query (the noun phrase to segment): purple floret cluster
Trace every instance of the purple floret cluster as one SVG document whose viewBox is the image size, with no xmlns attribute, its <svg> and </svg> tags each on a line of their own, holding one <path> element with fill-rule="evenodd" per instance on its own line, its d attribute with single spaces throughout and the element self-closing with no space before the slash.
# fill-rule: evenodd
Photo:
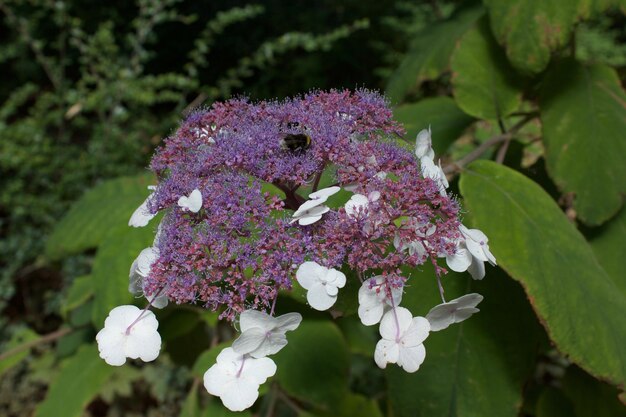
<svg viewBox="0 0 626 417">
<path fill-rule="evenodd" d="M 400 275 L 400 265 L 417 266 L 431 261 L 440 275 L 446 270 L 437 265 L 437 259 L 455 252 L 455 242 L 460 238 L 457 201 L 443 193 L 433 179 L 423 177 L 415 153 L 397 145 L 403 128 L 395 122 L 383 96 L 363 89 L 355 92 L 343 91 L 317 92 L 284 101 L 251 102 L 245 99 L 231 100 L 191 114 L 155 154 L 151 166 L 159 182 L 147 205 L 151 213 L 165 211 L 156 245 L 159 254 L 143 284 L 146 294 L 160 293 L 179 303 L 193 302 L 221 312 L 221 317 L 231 320 L 246 309 L 270 309 L 280 289 L 291 289 L 297 268 L 306 261 L 313 261 L 326 267 L 353 271 L 361 280 L 381 274 L 400 288 L 406 279 Z M 350 198 L 349 193 L 380 196 L 350 215 L 344 206 L 333 207 L 317 222 L 304 226 L 292 221 L 292 215 L 321 184 L 343 188 L 335 199 Z M 202 195 L 202 208 L 196 212 L 181 209 L 177 204 L 180 197 L 189 195 L 196 188 Z M 294 150 L 284 145 L 286 135 L 305 135 L 311 143 Z"/>
</svg>

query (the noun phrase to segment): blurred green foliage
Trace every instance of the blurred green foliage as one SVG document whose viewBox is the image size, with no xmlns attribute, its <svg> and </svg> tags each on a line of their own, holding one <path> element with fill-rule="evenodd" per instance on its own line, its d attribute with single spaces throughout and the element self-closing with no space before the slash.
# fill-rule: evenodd
<svg viewBox="0 0 626 417">
<path fill-rule="evenodd" d="M 480 315 L 450 331 L 434 334 L 427 342 L 427 361 L 417 374 L 377 369 L 370 360 L 378 334 L 354 320 L 354 302 L 340 300 L 336 307 L 346 316 L 334 321 L 309 309 L 297 295 L 281 297 L 277 310 L 299 311 L 306 319 L 277 358 L 280 373 L 262 388 L 254 413 L 279 416 L 552 416 L 625 415 L 615 385 L 623 390 L 625 330 L 619 315 L 626 304 L 622 249 L 626 245 L 623 173 L 626 59 L 626 3 L 622 0 L 528 1 L 518 8 L 510 0 L 341 1 L 238 1 L 146 0 L 107 2 L 67 0 L 0 0 L 0 72 L 0 274 L 0 326 L 8 330 L 0 336 L 0 414 L 8 416 L 173 416 L 232 415 L 205 392 L 199 379 L 234 333 L 213 314 L 195 306 L 171 306 L 157 313 L 165 348 L 156 363 L 110 368 L 98 359 L 93 338 L 109 308 L 132 300 L 126 290 L 128 267 L 140 249 L 152 242 L 153 230 L 127 228 L 128 217 L 146 195 L 151 176 L 143 172 L 153 151 L 191 109 L 240 93 L 256 98 L 284 97 L 315 88 L 386 88 L 397 119 L 407 126 L 406 146 L 411 146 L 417 131 L 432 125 L 434 147 L 453 180 L 451 186 L 462 197 L 469 223 L 485 231 L 501 267 L 479 283 L 453 274 L 446 277 L 449 294 L 463 294 L 469 287 L 487 296 Z M 418 291 L 408 286 L 404 303 L 421 316 L 439 298 L 434 288 Z M 419 280 L 432 279 L 432 270 L 404 272 Z M 498 161 L 472 163 L 480 158 Z"/>
</svg>

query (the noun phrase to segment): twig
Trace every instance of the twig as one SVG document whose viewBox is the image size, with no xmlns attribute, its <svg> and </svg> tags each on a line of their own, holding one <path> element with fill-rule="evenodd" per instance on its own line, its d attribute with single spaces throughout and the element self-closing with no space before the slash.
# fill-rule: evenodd
<svg viewBox="0 0 626 417">
<path fill-rule="evenodd" d="M 509 136 L 503 143 L 498 150 L 496 158 L 496 162 L 499 164 L 503 163 L 506 156 L 507 151 L 509 147 L 510 141 L 511 138 Z"/>
<path fill-rule="evenodd" d="M 278 389 L 276 391 L 277 394 L 284 403 L 290 408 L 295 411 L 298 415 L 302 414 L 304 410 L 297 404 L 285 394 L 282 390 Z"/>
<path fill-rule="evenodd" d="M 532 112 L 527 114 L 524 118 L 514 125 L 508 132 L 494 136 L 481 144 L 471 152 L 461 159 L 446 166 L 443 170 L 446 174 L 454 173 L 462 170 L 467 165 L 478 158 L 488 149 L 492 146 L 502 142 L 508 142 L 516 132 L 522 128 L 527 123 L 536 117 L 538 113 Z"/>
<path fill-rule="evenodd" d="M 76 330 L 71 328 L 67 327 L 66 328 L 62 328 L 56 331 L 43 336 L 35 340 L 30 341 L 0 354 L 0 362 L 4 360 L 9 357 L 21 352 L 27 350 L 40 344 L 51 342 L 56 340 Z"/>
</svg>

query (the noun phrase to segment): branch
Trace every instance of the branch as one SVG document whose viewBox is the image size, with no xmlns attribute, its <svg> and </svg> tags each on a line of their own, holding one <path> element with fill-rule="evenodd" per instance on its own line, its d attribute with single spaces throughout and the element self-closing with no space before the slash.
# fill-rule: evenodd
<svg viewBox="0 0 626 417">
<path fill-rule="evenodd" d="M 16 354 L 29 349 L 38 345 L 54 341 L 76 330 L 71 328 L 67 327 L 66 328 L 62 328 L 56 331 L 43 336 L 38 339 L 30 341 L 0 354 L 0 362 Z"/>
<path fill-rule="evenodd" d="M 458 161 L 448 165 L 442 170 L 447 174 L 459 172 L 467 165 L 478 158 L 488 149 L 493 146 L 502 142 L 506 142 L 510 140 L 514 134 L 530 121 L 537 117 L 539 113 L 533 112 L 527 114 L 524 118 L 514 125 L 508 132 L 494 136 L 481 144 L 471 152 Z"/>
</svg>

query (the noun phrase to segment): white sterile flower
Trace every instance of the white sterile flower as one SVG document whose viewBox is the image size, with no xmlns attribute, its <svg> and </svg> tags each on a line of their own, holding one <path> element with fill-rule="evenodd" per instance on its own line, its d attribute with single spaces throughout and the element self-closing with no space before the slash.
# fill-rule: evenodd
<svg viewBox="0 0 626 417">
<path fill-rule="evenodd" d="M 129 221 L 128 225 L 134 227 L 143 227 L 147 225 L 156 215 L 149 212 L 148 207 L 149 202 L 153 195 L 156 188 L 156 186 L 148 186 L 148 189 L 153 191 L 144 201 L 133 213 Z"/>
<path fill-rule="evenodd" d="M 464 237 L 466 246 L 469 251 L 474 257 L 483 262 L 488 262 L 495 267 L 496 264 L 496 260 L 489 248 L 487 236 L 481 231 L 477 229 L 469 229 L 463 225 L 460 225 L 459 229 Z"/>
<path fill-rule="evenodd" d="M 426 156 L 420 159 L 421 173 L 424 178 L 430 178 L 438 184 L 439 191 L 442 196 L 446 196 L 446 190 L 449 185 L 448 181 L 439 161 L 439 165 L 435 165 L 433 160 Z"/>
<path fill-rule="evenodd" d="M 368 208 L 369 203 L 377 201 L 381 197 L 380 192 L 376 191 L 371 191 L 368 196 L 360 194 L 354 194 L 350 199 L 344 206 L 346 212 L 348 216 L 352 217 L 356 217 L 362 212 Z"/>
<path fill-rule="evenodd" d="M 144 295 L 144 279 L 149 273 L 151 269 L 151 265 L 158 259 L 159 251 L 157 247 L 151 247 L 143 250 L 134 261 L 131 266 L 129 274 L 129 292 L 136 296 L 140 296 Z M 168 299 L 166 295 L 162 294 L 155 297 L 146 295 L 146 299 L 156 308 L 164 308 L 168 303 Z"/>
<path fill-rule="evenodd" d="M 178 200 L 178 205 L 185 211 L 190 211 L 196 214 L 202 207 L 202 195 L 199 189 L 195 189 L 187 196 L 181 196 Z"/>
<path fill-rule="evenodd" d="M 339 288 L 344 288 L 347 279 L 343 273 L 335 269 L 330 269 L 320 265 L 315 262 L 307 261 L 300 265 L 296 273 L 296 279 L 303 288 L 307 290 L 307 300 L 311 307 L 319 311 L 323 311 L 328 309 L 336 302 Z"/>
<path fill-rule="evenodd" d="M 432 146 L 431 132 L 430 125 L 428 129 L 424 129 L 419 132 L 416 137 L 416 146 L 415 153 L 419 160 L 420 158 L 427 157 L 432 161 L 435 155 Z"/>
<path fill-rule="evenodd" d="M 277 368 L 272 359 L 268 358 L 257 359 L 237 353 L 234 349 L 229 347 L 222 350 L 218 356 L 215 364 L 205 372 L 203 380 L 206 390 L 212 395 L 219 396 L 225 407 L 232 411 L 242 411 L 252 406 L 258 397 L 260 385 L 264 383 L 267 379 L 275 374 Z"/>
<path fill-rule="evenodd" d="M 440 304 L 432 308 L 426 316 L 426 319 L 430 322 L 431 331 L 437 331 L 445 329 L 454 323 L 458 323 L 465 320 L 475 313 L 481 311 L 475 307 L 483 300 L 483 296 L 476 293 L 471 293 L 445 303 Z"/>
<path fill-rule="evenodd" d="M 240 354 L 248 354 L 254 358 L 260 358 L 277 353 L 287 344 L 285 333 L 296 329 L 302 320 L 302 316 L 298 313 L 290 313 L 277 317 L 273 317 L 264 312 L 253 310 L 247 310 L 240 314 L 240 326 L 242 334 L 234 342 L 232 346 L 235 351 Z"/>
<path fill-rule="evenodd" d="M 161 346 L 161 338 L 157 330 L 158 322 L 151 311 L 143 311 L 132 305 L 123 305 L 114 308 L 109 314 L 105 321 L 103 329 L 98 332 L 96 339 L 101 358 L 110 365 L 121 366 L 126 362 L 126 358 L 139 359 L 148 362 L 155 360 L 158 356 Z"/>
<path fill-rule="evenodd" d="M 403 292 L 402 288 L 396 288 L 388 285 L 384 277 L 379 275 L 364 281 L 358 292 L 358 298 L 359 304 L 358 311 L 358 315 L 362 323 L 367 326 L 377 324 L 381 319 L 385 310 L 394 306 L 398 306 L 401 301 Z M 387 297 L 390 290 L 393 302 Z"/>
<path fill-rule="evenodd" d="M 382 318 L 379 331 L 382 337 L 376 346 L 374 359 L 376 363 L 380 368 L 384 369 L 388 363 L 395 363 L 401 367 L 406 371 L 411 373 L 417 371 L 424 360 L 426 354 L 423 342 L 428 336 L 430 329 L 430 323 L 423 317 L 413 317 L 410 311 L 405 308 L 398 307 L 387 312 Z"/>
<path fill-rule="evenodd" d="M 322 215 L 330 210 L 327 206 L 323 205 L 329 197 L 338 192 L 341 188 L 337 186 L 334 186 L 319 190 L 309 195 L 310 200 L 305 201 L 293 214 L 293 219 L 290 223 L 298 222 L 301 225 L 309 225 L 314 223 L 321 219 Z"/>
</svg>

